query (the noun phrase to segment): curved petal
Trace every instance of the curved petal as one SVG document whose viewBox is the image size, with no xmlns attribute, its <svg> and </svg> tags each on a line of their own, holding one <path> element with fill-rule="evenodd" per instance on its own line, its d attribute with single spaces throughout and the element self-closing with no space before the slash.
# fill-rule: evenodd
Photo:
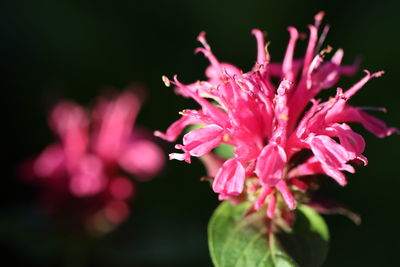
<svg viewBox="0 0 400 267">
<path fill-rule="evenodd" d="M 346 124 L 334 124 L 324 130 L 328 133 L 327 134 L 331 136 L 338 137 L 341 145 L 345 148 L 350 155 L 351 159 L 360 158 L 365 159 L 361 154 L 365 148 L 365 143 L 364 138 L 360 135 L 356 133 Z"/>
<path fill-rule="evenodd" d="M 345 163 L 351 158 L 348 153 L 344 147 L 337 143 L 331 138 L 327 136 L 323 135 L 316 136 L 311 136 L 306 139 L 305 142 L 308 143 L 311 149 L 315 156 L 320 162 L 333 167 L 334 168 L 338 169 L 342 168 Z"/>
<path fill-rule="evenodd" d="M 154 135 L 170 142 L 174 142 L 177 138 L 185 128 L 186 127 L 193 124 L 199 123 L 199 120 L 196 119 L 190 116 L 182 116 L 179 120 L 175 121 L 167 130 L 165 134 L 160 131 L 156 131 L 155 130 Z"/>
<path fill-rule="evenodd" d="M 237 159 L 233 158 L 226 161 L 218 171 L 214 180 L 213 186 L 213 190 L 217 193 L 221 193 L 226 195 L 230 195 L 237 196 L 243 192 L 245 177 L 245 170 L 243 166 Z"/>
<path fill-rule="evenodd" d="M 146 180 L 154 176 L 161 170 L 164 165 L 164 154 L 160 147 L 151 141 L 147 140 L 137 140 L 130 143 L 131 144 L 126 144 L 125 148 L 118 158 L 118 162 L 122 168 L 131 173 L 135 175 L 137 179 Z"/>
<path fill-rule="evenodd" d="M 286 182 L 283 180 L 281 180 L 281 181 L 277 183 L 276 187 L 281 194 L 286 204 L 289 208 L 289 209 L 294 210 L 296 207 L 296 202 L 293 195 L 287 186 Z"/>
<path fill-rule="evenodd" d="M 399 133 L 398 129 L 393 127 L 389 127 L 381 120 L 376 117 L 369 114 L 363 111 L 359 108 L 347 105 L 337 109 L 332 109 L 327 115 L 327 122 L 354 122 L 359 123 L 366 129 L 378 137 L 383 138 L 390 135 L 395 133 Z"/>
<path fill-rule="evenodd" d="M 214 148 L 219 145 L 222 141 L 223 132 L 223 128 L 217 125 L 210 125 L 199 129 L 193 130 L 186 134 L 183 138 L 183 144 L 186 151 L 190 153 L 190 155 L 198 157 L 203 155 L 209 152 Z"/>
<path fill-rule="evenodd" d="M 264 147 L 257 159 L 256 167 L 255 172 L 263 185 L 274 186 L 282 179 L 283 172 L 287 159 L 286 154 L 283 148 L 276 144 L 271 143 Z"/>
</svg>

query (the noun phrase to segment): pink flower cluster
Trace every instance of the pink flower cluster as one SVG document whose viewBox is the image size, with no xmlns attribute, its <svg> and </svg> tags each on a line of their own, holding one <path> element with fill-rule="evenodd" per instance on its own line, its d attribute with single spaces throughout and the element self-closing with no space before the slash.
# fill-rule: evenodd
<svg viewBox="0 0 400 267">
<path fill-rule="evenodd" d="M 67 198 L 82 199 L 76 208 L 85 217 L 92 219 L 97 219 L 97 223 L 107 220 L 111 223 L 117 224 L 125 220 L 129 214 L 129 209 L 127 202 L 132 196 L 134 192 L 134 186 L 126 174 L 130 174 L 139 180 L 146 180 L 151 178 L 159 172 L 164 164 L 163 152 L 150 138 L 147 132 L 138 128 L 132 129 L 141 104 L 141 101 L 137 94 L 127 91 L 111 99 L 101 98 L 90 113 L 82 107 L 70 101 L 63 101 L 56 105 L 49 116 L 49 124 L 54 133 L 58 136 L 59 140 L 46 148 L 35 160 L 33 166 L 34 173 L 49 189 L 44 191 L 46 202 L 52 203 L 53 209 L 60 210 L 59 205 L 65 204 Z"/>
<path fill-rule="evenodd" d="M 258 51 L 256 64 L 251 71 L 244 73 L 237 67 L 227 63 L 220 62 L 213 54 L 203 32 L 197 37 L 203 46 L 195 51 L 203 53 L 211 64 L 206 70 L 207 81 L 200 81 L 187 85 L 181 83 L 176 77 L 171 81 L 164 76 L 165 85 L 175 84 L 177 93 L 195 100 L 201 106 L 199 110 L 186 109 L 181 112 L 182 117 L 168 128 L 166 133 L 156 132 L 157 136 L 169 141 L 175 141 L 184 129 L 191 124 L 202 126 L 183 135 L 183 144 L 175 146 L 183 153 L 171 153 L 170 159 L 183 160 L 190 163 L 192 157 L 207 157 L 207 161 L 213 164 L 213 190 L 223 199 L 241 196 L 253 196 L 255 211 L 266 206 L 267 216 L 271 218 L 275 216 L 278 200 L 282 199 L 289 211 L 295 209 L 298 200 L 295 196 L 294 191 L 305 192 L 309 186 L 305 177 L 317 174 L 330 176 L 343 186 L 347 183 L 343 171 L 354 173 L 356 169 L 348 163 L 368 163 L 363 153 L 365 146 L 364 138 L 353 130 L 348 123 L 358 123 L 378 137 L 384 137 L 398 131 L 388 127 L 379 119 L 367 113 L 361 108 L 351 106 L 348 102 L 371 78 L 381 76 L 383 71 L 371 73 L 367 70 L 364 77 L 350 88 L 344 91 L 340 88 L 336 88 L 336 95 L 325 101 L 316 98 L 320 91 L 334 87 L 342 75 L 353 75 L 357 69 L 356 65 L 342 66 L 343 50 L 338 49 L 328 61 L 324 60 L 331 47 L 318 51 L 328 30 L 327 26 L 319 33 L 323 13 L 319 13 L 315 18 L 315 24 L 309 26 L 309 35 L 307 47 L 303 58 L 294 58 L 295 45 L 299 38 L 299 33 L 294 27 L 289 27 L 290 39 L 282 63 L 272 63 L 268 51 L 268 46 L 261 31 L 256 29 L 251 32 L 256 36 Z M 223 143 L 233 146 L 234 156 L 224 161 L 216 158 L 212 151 Z"/>
</svg>

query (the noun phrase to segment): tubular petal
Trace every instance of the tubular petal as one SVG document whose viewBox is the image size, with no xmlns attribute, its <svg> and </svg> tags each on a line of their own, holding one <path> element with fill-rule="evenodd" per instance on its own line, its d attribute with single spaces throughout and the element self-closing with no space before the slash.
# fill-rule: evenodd
<svg viewBox="0 0 400 267">
<path fill-rule="evenodd" d="M 213 183 L 213 188 L 214 192 L 219 193 L 223 193 L 223 194 L 236 196 L 242 193 L 244 186 L 245 174 L 245 170 L 241 163 L 235 159 L 229 159 L 221 167 L 216 175 L 215 179 Z"/>
<path fill-rule="evenodd" d="M 283 148 L 273 143 L 271 143 L 263 148 L 258 158 L 257 157 L 257 162 L 255 172 L 258 176 L 260 180 L 263 185 L 274 186 L 283 178 L 283 169 L 287 160 L 285 150 L 284 152 Z"/>
<path fill-rule="evenodd" d="M 190 125 L 196 124 L 202 122 L 190 116 L 182 116 L 179 120 L 175 121 L 167 130 L 165 134 L 159 131 L 154 131 L 154 135 L 170 142 L 174 142 L 177 138 L 185 128 L 186 127 Z"/>
<path fill-rule="evenodd" d="M 287 186 L 285 181 L 281 180 L 276 186 L 276 187 L 281 194 L 285 202 L 289 209 L 294 210 L 296 207 L 296 202 L 293 195 Z"/>
</svg>

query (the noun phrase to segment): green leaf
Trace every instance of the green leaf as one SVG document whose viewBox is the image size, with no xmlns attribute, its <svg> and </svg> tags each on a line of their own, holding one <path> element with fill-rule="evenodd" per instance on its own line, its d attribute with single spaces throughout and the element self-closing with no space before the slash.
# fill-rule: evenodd
<svg viewBox="0 0 400 267">
<path fill-rule="evenodd" d="M 216 154 L 222 158 L 226 159 L 233 158 L 234 156 L 234 147 L 231 145 L 224 143 L 222 143 L 214 149 L 215 154 Z"/>
<path fill-rule="evenodd" d="M 237 206 L 232 206 L 229 202 L 225 201 L 215 211 L 210 221 L 208 229 L 209 246 L 211 257 L 215 266 L 220 267 L 245 267 L 249 266 L 264 267 L 291 267 L 295 266 L 308 267 L 316 267 L 321 265 L 327 253 L 327 245 L 329 236 L 327 227 L 322 218 L 311 208 L 301 205 L 297 212 L 297 218 L 292 232 L 276 235 L 270 235 L 269 240 L 267 237 L 267 227 L 265 213 L 261 212 L 253 213 L 247 216 L 243 216 L 251 205 L 247 202 Z"/>
<path fill-rule="evenodd" d="M 204 125 L 202 124 L 194 124 L 187 126 L 184 131 L 186 133 L 187 133 L 191 131 L 199 129 L 204 127 Z"/>
<path fill-rule="evenodd" d="M 315 210 L 310 207 L 302 205 L 298 208 L 296 220 L 292 233 L 280 233 L 277 237 L 288 254 L 301 266 L 316 267 L 321 266 L 325 259 L 328 251 L 329 232 L 326 224 L 324 220 Z"/>
</svg>

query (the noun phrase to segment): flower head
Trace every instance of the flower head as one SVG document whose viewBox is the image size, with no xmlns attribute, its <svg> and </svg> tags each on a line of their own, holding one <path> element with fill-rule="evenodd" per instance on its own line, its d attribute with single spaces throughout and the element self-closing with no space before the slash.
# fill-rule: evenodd
<svg viewBox="0 0 400 267">
<path fill-rule="evenodd" d="M 187 85 L 181 83 L 175 76 L 172 82 L 166 77 L 162 78 L 168 87 L 171 83 L 177 86 L 176 93 L 195 100 L 200 106 L 199 110 L 186 109 L 181 112 L 182 117 L 170 126 L 165 133 L 157 131 L 156 135 L 171 142 L 176 140 L 180 134 L 187 126 L 195 124 L 202 126 L 183 135 L 183 143 L 175 146 L 183 153 L 171 153 L 170 158 L 190 162 L 192 157 L 207 157 L 206 163 L 210 161 L 210 153 L 221 144 L 227 144 L 234 147 L 234 156 L 224 161 L 217 166 L 213 165 L 213 190 L 219 194 L 220 199 L 244 197 L 254 201 L 254 210 L 267 206 L 267 215 L 271 218 L 275 215 L 277 203 L 284 203 L 282 210 L 294 210 L 299 199 L 294 192 L 305 192 L 309 185 L 307 178 L 311 175 L 323 174 L 331 177 L 343 186 L 347 183 L 343 171 L 354 173 L 354 167 L 348 163 L 361 162 L 367 165 L 367 160 L 363 153 L 365 146 L 364 138 L 352 130 L 348 123 L 359 123 L 378 137 L 384 137 L 398 131 L 388 127 L 379 119 L 367 113 L 361 108 L 351 106 L 348 102 L 370 79 L 381 76 L 383 71 L 371 73 L 367 70 L 364 77 L 350 88 L 344 91 L 340 88 L 336 88 L 336 94 L 324 102 L 316 97 L 321 91 L 335 86 L 341 76 L 353 75 L 358 68 L 357 64 L 347 66 L 341 64 L 344 50 L 338 49 L 329 60 L 324 60 L 331 51 L 331 47 L 318 51 L 329 27 L 323 28 L 321 36 L 318 35 L 323 13 L 319 13 L 315 18 L 315 24 L 309 26 L 308 44 L 303 58 L 294 58 L 294 51 L 300 34 L 294 27 L 289 27 L 290 38 L 283 61 L 279 64 L 271 61 L 262 31 L 256 29 L 252 31 L 257 41 L 258 54 L 256 63 L 250 71 L 245 73 L 235 66 L 221 62 L 215 57 L 202 32 L 198 37 L 203 46 L 195 50 L 208 58 L 210 65 L 206 70 L 207 81 L 200 81 Z"/>
<path fill-rule="evenodd" d="M 129 208 L 126 202 L 133 196 L 134 186 L 128 174 L 132 175 L 138 180 L 146 180 L 155 176 L 162 169 L 164 162 L 162 150 L 152 141 L 146 130 L 136 127 L 132 129 L 141 104 L 140 96 L 129 91 L 123 93 L 110 99 L 100 98 L 90 113 L 82 107 L 70 101 L 63 101 L 57 104 L 52 111 L 49 118 L 49 123 L 53 132 L 58 136 L 58 141 L 49 146 L 34 160 L 33 167 L 34 174 L 48 190 L 44 190 L 44 201 L 54 209 L 60 210 L 60 205 L 69 205 L 77 199 L 81 202 L 77 208 L 78 214 L 83 216 L 88 223 L 100 228 L 108 223 L 117 224 L 125 220 L 129 214 Z"/>
</svg>

